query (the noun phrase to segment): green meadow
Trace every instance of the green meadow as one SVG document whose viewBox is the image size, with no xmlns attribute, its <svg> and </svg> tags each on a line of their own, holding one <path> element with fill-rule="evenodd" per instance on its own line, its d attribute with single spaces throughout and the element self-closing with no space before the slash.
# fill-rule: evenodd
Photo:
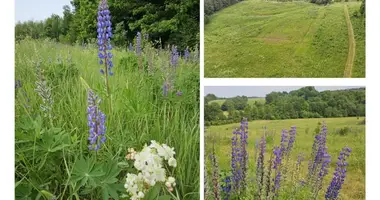
<svg viewBox="0 0 380 200">
<path fill-rule="evenodd" d="M 135 52 L 116 48 L 112 50 L 114 67 L 114 75 L 109 77 L 110 95 L 105 90 L 104 76 L 99 72 L 98 48 L 95 44 L 81 45 L 66 45 L 46 40 L 35 40 L 27 39 L 15 43 L 15 77 L 16 81 L 15 98 L 15 185 L 16 199 L 87 199 L 119 199 L 125 192 L 126 173 L 136 173 L 132 162 L 126 160 L 127 148 L 133 148 L 138 151 L 152 140 L 174 148 L 177 165 L 170 173 L 177 180 L 174 192 L 179 199 L 199 199 L 199 63 L 196 58 L 186 61 L 181 58 L 174 74 L 169 74 L 170 51 L 151 48 L 148 43 L 144 43 L 141 61 L 143 70 L 139 70 L 139 59 Z M 101 99 L 98 107 L 106 116 L 106 141 L 97 152 L 88 149 L 89 128 L 87 114 L 88 105 L 87 86 Z M 36 89 L 36 82 L 44 81 L 51 95 L 47 98 L 52 100 L 51 112 L 47 114 L 40 106 L 45 104 Z M 174 78 L 166 96 L 163 91 L 163 85 L 169 76 Z M 167 196 L 169 195 L 163 184 L 155 188 L 156 195 Z M 77 175 L 82 172 L 83 177 Z M 86 161 L 81 160 L 82 156 Z M 179 90 L 182 94 L 178 95 Z"/>
<path fill-rule="evenodd" d="M 345 72 L 346 64 L 349 53 L 349 44 L 347 24 L 344 11 L 347 4 L 356 42 L 354 65 L 350 67 L 351 77 L 365 77 L 365 36 L 364 23 L 365 17 L 355 17 L 354 13 L 359 10 L 361 3 L 354 1 L 343 3 L 335 3 L 325 6 L 321 6 L 301 1 L 280 3 L 272 1 L 252 0 L 247 0 L 228 7 L 210 16 L 208 22 L 205 26 L 204 42 L 205 50 L 205 77 L 343 77 Z"/>
<path fill-rule="evenodd" d="M 315 134 L 320 130 L 316 129 L 321 125 L 318 123 L 326 122 L 328 130 L 327 137 L 327 150 L 330 155 L 332 160 L 328 170 L 328 174 L 324 179 L 322 189 L 319 193 L 318 199 L 324 199 L 324 195 L 333 175 L 335 169 L 338 156 L 343 147 L 347 146 L 351 148 L 352 152 L 348 160 L 347 176 L 339 195 L 339 199 L 344 200 L 361 199 L 365 199 L 365 126 L 363 123 L 364 118 L 349 117 L 347 118 L 330 118 L 308 119 L 272 120 L 248 121 L 248 180 L 254 180 L 255 176 L 255 156 L 257 155 L 255 149 L 256 142 L 265 134 L 267 143 L 265 158 L 266 166 L 274 146 L 278 146 L 280 143 L 282 129 L 289 130 L 291 126 L 296 126 L 297 132 L 294 146 L 291 155 L 291 163 L 297 162 L 297 156 L 302 152 L 305 159 L 301 165 L 300 178 L 305 180 L 307 174 L 309 161 Z M 210 154 L 214 143 L 215 153 L 219 163 L 219 169 L 222 171 L 227 171 L 231 169 L 230 163 L 231 161 L 231 139 L 234 128 L 239 128 L 239 123 L 216 126 L 211 126 L 205 129 L 205 155 Z M 292 182 L 289 177 L 284 181 L 282 181 L 281 186 L 283 190 L 278 199 L 289 199 L 285 191 L 289 185 L 300 184 L 297 182 Z M 253 188 L 256 186 L 255 181 L 249 181 L 248 186 L 248 193 L 241 199 L 252 199 Z M 302 199 L 306 198 L 302 190 L 297 193 L 296 199 Z M 210 161 L 206 156 L 206 166 L 210 166 Z M 340 131 L 345 129 L 348 131 L 344 134 L 340 134 Z M 294 173 L 294 168 L 289 168 L 290 173 Z"/>
</svg>

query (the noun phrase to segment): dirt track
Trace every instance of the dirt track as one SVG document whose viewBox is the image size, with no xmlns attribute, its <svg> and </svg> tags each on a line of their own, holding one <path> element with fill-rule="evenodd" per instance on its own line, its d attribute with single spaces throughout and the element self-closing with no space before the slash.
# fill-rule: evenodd
<svg viewBox="0 0 380 200">
<path fill-rule="evenodd" d="M 355 48 L 356 44 L 355 42 L 354 33 L 350 19 L 350 18 L 347 5 L 344 6 L 344 11 L 347 25 L 348 31 L 348 35 L 349 41 L 348 39 L 349 45 L 349 50 L 345 67 L 344 74 L 344 78 L 351 78 L 353 65 L 354 64 L 355 54 Z"/>
</svg>

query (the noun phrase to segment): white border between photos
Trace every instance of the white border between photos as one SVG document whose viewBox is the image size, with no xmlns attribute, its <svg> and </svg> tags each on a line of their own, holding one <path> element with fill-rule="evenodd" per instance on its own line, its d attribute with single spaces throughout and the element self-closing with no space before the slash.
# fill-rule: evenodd
<svg viewBox="0 0 380 200">
<path fill-rule="evenodd" d="M 14 178 L 14 121 L 14 53 L 14 22 L 15 18 L 14 1 L 10 0 L 4 0 L 2 3 L 2 10 L 0 13 L 1 24 L 0 39 L 2 46 L 0 54 L 2 60 L 1 64 L 0 83 L 1 90 L 0 107 L 1 117 L 0 121 L 1 133 L 1 141 L 0 150 L 1 154 L 0 177 L 1 199 L 14 199 L 14 187 L 15 183 Z"/>
</svg>

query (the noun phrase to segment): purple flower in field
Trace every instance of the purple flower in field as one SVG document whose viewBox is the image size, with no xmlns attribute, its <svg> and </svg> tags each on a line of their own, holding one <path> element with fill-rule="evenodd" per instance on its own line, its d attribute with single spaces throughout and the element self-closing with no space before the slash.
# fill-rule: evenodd
<svg viewBox="0 0 380 200">
<path fill-rule="evenodd" d="M 264 185 L 264 171 L 265 173 L 264 166 L 264 157 L 266 150 L 266 138 L 263 136 L 260 141 L 259 148 L 259 153 L 257 161 L 256 170 L 256 175 L 258 187 L 258 191 L 260 197 L 261 193 L 261 192 Z"/>
<path fill-rule="evenodd" d="M 177 91 L 176 94 L 178 96 L 182 96 L 183 93 L 181 91 Z"/>
<path fill-rule="evenodd" d="M 142 37 L 140 32 L 137 33 L 136 44 L 136 53 L 139 57 L 141 54 L 141 42 L 142 38 L 140 37 Z"/>
<path fill-rule="evenodd" d="M 286 150 L 286 148 L 288 140 L 288 131 L 285 129 L 283 129 L 281 136 L 281 141 L 280 145 L 281 151 L 281 157 L 283 156 Z"/>
<path fill-rule="evenodd" d="M 179 54 L 176 47 L 174 46 L 172 47 L 171 56 L 171 66 L 176 67 L 177 67 L 178 64 Z"/>
<path fill-rule="evenodd" d="M 129 43 L 128 51 L 129 50 L 130 51 L 134 51 L 134 49 L 132 43 Z"/>
<path fill-rule="evenodd" d="M 321 132 L 317 135 L 315 137 L 312 149 L 311 158 L 313 159 L 309 161 L 309 165 L 308 170 L 309 168 L 308 177 L 309 180 L 315 178 L 313 179 L 317 178 L 315 176 L 318 168 L 322 165 L 323 159 L 325 155 L 327 147 L 326 146 L 327 128 L 325 123 L 323 123 Z"/>
<path fill-rule="evenodd" d="M 345 179 L 346 175 L 347 169 L 346 170 L 348 164 L 346 161 L 350 155 L 351 151 L 351 149 L 347 147 L 344 147 L 340 153 L 339 158 L 338 156 L 338 161 L 336 164 L 337 166 L 335 170 L 334 177 L 333 177 L 325 195 L 325 199 L 328 200 L 336 200 L 338 197 L 340 189 L 341 189 Z"/>
<path fill-rule="evenodd" d="M 90 149 L 88 150 L 94 150 L 96 151 L 100 149 L 102 143 L 103 144 L 106 140 L 105 133 L 106 129 L 105 124 L 105 118 L 106 118 L 105 114 L 101 112 L 97 105 L 99 105 L 101 100 L 94 93 L 91 89 L 88 92 L 88 103 L 87 114 L 89 130 L 89 135 L 88 139 L 90 144 L 88 148 Z"/>
<path fill-rule="evenodd" d="M 292 126 L 290 130 L 289 137 L 288 145 L 286 150 L 286 154 L 288 154 L 289 155 L 293 147 L 295 141 L 296 135 L 296 127 L 294 126 Z"/>
<path fill-rule="evenodd" d="M 108 73 L 109 75 L 113 75 L 113 72 L 111 70 L 113 66 L 112 60 L 111 59 L 113 55 L 110 51 L 112 48 L 110 41 L 110 39 L 112 36 L 111 18 L 109 9 L 107 4 L 107 0 L 102 0 L 98 8 L 97 27 L 97 31 L 98 35 L 97 35 L 99 50 L 98 56 L 100 60 L 99 62 L 100 66 L 104 64 L 104 69 L 100 70 L 101 74 Z"/>
<path fill-rule="evenodd" d="M 240 155 L 240 163 L 241 177 L 241 181 L 242 189 L 244 189 L 246 188 L 245 183 L 246 185 L 247 168 L 248 162 L 248 156 L 247 147 L 248 141 L 247 143 L 248 135 L 248 122 L 247 118 L 243 118 L 241 121 L 240 128 L 240 150 L 241 148 Z"/>
<path fill-rule="evenodd" d="M 278 191 L 280 187 L 281 173 L 280 167 L 281 165 L 282 160 L 281 158 L 283 154 L 282 149 L 283 148 L 277 147 L 276 146 L 273 152 L 275 156 L 275 160 L 273 162 L 273 169 L 275 169 L 276 174 L 274 180 L 273 179 L 274 185 L 272 190 L 276 197 L 278 195 Z"/>
<path fill-rule="evenodd" d="M 231 154 L 231 162 L 232 176 L 233 190 L 235 191 L 239 189 L 240 181 L 240 176 L 238 172 L 239 155 L 240 149 L 238 145 L 238 137 L 237 135 L 241 133 L 239 132 L 237 128 L 233 133 L 232 141 L 231 146 L 232 147 Z"/>
<path fill-rule="evenodd" d="M 190 57 L 190 52 L 188 47 L 187 47 L 184 52 L 184 56 L 185 62 L 188 62 Z"/>
<path fill-rule="evenodd" d="M 223 185 L 222 188 L 224 195 L 224 200 L 228 200 L 231 194 L 230 194 L 232 186 L 231 185 L 231 178 L 230 176 L 226 176 L 224 180 L 223 179 L 224 183 L 224 187 Z"/>
<path fill-rule="evenodd" d="M 216 156 L 215 155 L 215 149 L 213 144 L 213 148 L 212 152 L 209 157 L 210 157 L 210 159 L 212 167 L 212 192 L 214 199 L 221 199 L 220 191 L 219 176 L 219 167 Z"/>
<path fill-rule="evenodd" d="M 163 92 L 163 96 L 166 96 L 164 97 L 168 96 L 169 88 L 170 86 L 168 82 L 166 81 L 164 81 L 162 88 Z"/>
</svg>

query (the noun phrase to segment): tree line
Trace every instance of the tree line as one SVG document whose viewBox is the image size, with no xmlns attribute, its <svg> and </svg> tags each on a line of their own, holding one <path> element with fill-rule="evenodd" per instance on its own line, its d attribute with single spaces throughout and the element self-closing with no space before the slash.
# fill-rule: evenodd
<svg viewBox="0 0 380 200">
<path fill-rule="evenodd" d="M 272 92 L 266 95 L 265 102 L 256 101 L 253 105 L 248 105 L 248 97 L 244 96 L 239 96 L 227 99 L 222 105 L 211 101 L 218 99 L 214 94 L 205 95 L 204 117 L 206 125 L 215 125 L 239 122 L 243 116 L 251 120 L 272 120 L 287 119 L 310 118 L 348 117 L 352 117 L 365 116 L 365 88 L 330 91 L 326 91 L 318 92 L 315 88 L 310 86 L 289 92 Z"/>
<path fill-rule="evenodd" d="M 142 32 L 149 35 L 149 39 L 153 42 L 158 42 L 162 45 L 166 45 L 171 44 L 176 45 L 183 50 L 188 46 L 193 47 L 197 46 L 199 42 L 199 0 L 109 0 L 108 3 L 112 18 L 111 19 L 114 36 L 112 42 L 118 46 L 127 47 L 133 40 L 138 32 Z M 39 21 L 34 21 L 18 22 L 15 27 L 15 37 L 16 41 L 29 37 L 36 39 L 50 38 L 58 42 L 73 44 L 74 43 L 87 43 L 95 41 L 96 37 L 97 10 L 100 0 L 71 0 L 71 6 L 67 5 L 63 6 L 63 17 L 53 14 L 45 20 Z"/>
</svg>

